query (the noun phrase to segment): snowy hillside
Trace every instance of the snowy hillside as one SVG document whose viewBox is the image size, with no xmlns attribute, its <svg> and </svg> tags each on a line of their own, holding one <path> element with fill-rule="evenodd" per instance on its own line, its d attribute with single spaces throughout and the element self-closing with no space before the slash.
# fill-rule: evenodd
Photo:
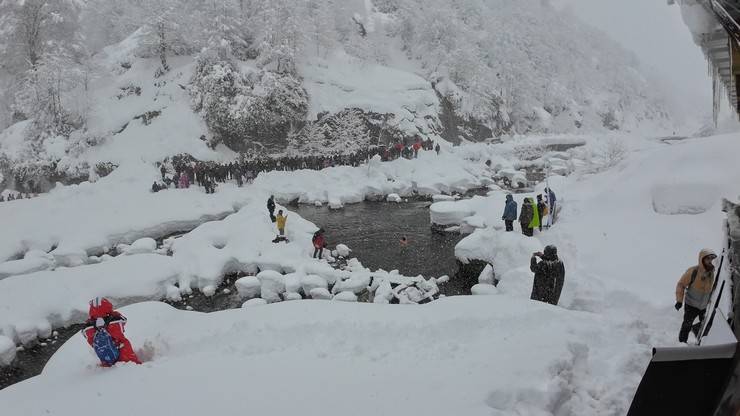
<svg viewBox="0 0 740 416">
<path fill-rule="evenodd" d="M 6 85 L 0 98 L 0 150 L 0 169 L 5 187 L 21 187 L 30 183 L 75 182 L 106 173 L 110 164 L 119 165 L 130 160 L 153 162 L 183 152 L 205 161 L 236 157 L 234 152 L 315 152 L 346 151 L 418 136 L 438 141 L 483 140 L 496 135 L 518 133 L 561 133 L 668 129 L 671 123 L 659 93 L 653 91 L 632 56 L 602 34 L 539 0 L 506 1 L 380 0 L 273 2 L 233 1 L 203 4 L 181 0 L 155 0 L 142 7 L 138 1 L 111 2 L 100 0 L 50 2 L 37 0 L 2 2 L 0 48 L 10 58 L 0 69 L 0 85 Z M 39 17 L 36 42 L 15 38 L 18 31 L 29 25 L 28 14 Z"/>
</svg>

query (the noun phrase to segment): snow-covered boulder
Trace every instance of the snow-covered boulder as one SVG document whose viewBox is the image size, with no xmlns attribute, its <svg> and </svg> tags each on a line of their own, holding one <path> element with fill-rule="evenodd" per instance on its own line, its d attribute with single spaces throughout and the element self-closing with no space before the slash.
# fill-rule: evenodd
<svg viewBox="0 0 740 416">
<path fill-rule="evenodd" d="M 303 299 L 301 295 L 299 293 L 293 292 L 286 292 L 284 295 L 284 300 L 286 301 L 301 300 Z"/>
<path fill-rule="evenodd" d="M 28 322 L 19 322 L 15 324 L 15 334 L 18 343 L 24 346 L 31 346 L 37 343 L 38 336 L 38 332 L 37 326 L 32 323 Z"/>
<path fill-rule="evenodd" d="M 478 230 L 461 240 L 455 247 L 455 257 L 466 265 L 471 260 L 481 260 L 493 264 L 496 270 L 502 273 L 519 267 L 528 266 L 531 255 L 535 252 L 543 251 L 543 246 L 537 237 L 526 237 L 519 233 L 508 232 L 501 232 L 490 229 Z"/>
<path fill-rule="evenodd" d="M 250 307 L 266 305 L 268 303 L 265 299 L 259 298 L 256 298 L 248 300 L 242 304 L 242 308 L 246 308 Z"/>
<path fill-rule="evenodd" d="M 9 338 L 3 335 L 0 335 L 0 367 L 7 366 L 12 363 L 16 356 L 16 347 L 13 341 Z"/>
<path fill-rule="evenodd" d="M 215 295 L 216 291 L 216 286 L 212 285 L 205 285 L 201 290 L 202 293 L 207 297 L 211 297 Z"/>
<path fill-rule="evenodd" d="M 499 290 L 494 285 L 481 283 L 474 285 L 471 289 L 471 293 L 474 295 L 495 295 L 499 294 Z"/>
<path fill-rule="evenodd" d="M 351 251 L 348 246 L 347 246 L 343 244 L 338 244 L 336 247 L 336 252 L 338 257 L 343 258 L 345 258 L 349 256 Z"/>
<path fill-rule="evenodd" d="M 333 210 L 337 210 L 341 209 L 345 206 L 344 205 L 342 201 L 338 196 L 334 195 L 330 195 L 328 198 L 328 204 L 329 208 Z"/>
<path fill-rule="evenodd" d="M 181 301 L 182 299 L 182 295 L 178 287 L 177 287 L 173 285 L 168 285 L 166 289 L 166 299 L 170 301 L 177 302 Z"/>
<path fill-rule="evenodd" d="M 298 293 L 301 289 L 301 279 L 304 275 L 297 273 L 291 273 L 284 275 L 285 293 Z"/>
<path fill-rule="evenodd" d="M 260 296 L 261 292 L 261 284 L 259 279 L 255 276 L 246 276 L 236 280 L 235 284 L 238 293 L 241 298 L 250 299 L 255 298 Z"/>
<path fill-rule="evenodd" d="M 485 266 L 485 267 L 479 276 L 478 281 L 481 284 L 493 285 L 495 277 L 493 267 L 489 264 Z"/>
<path fill-rule="evenodd" d="M 147 253 L 152 253 L 157 249 L 157 245 L 156 241 L 152 238 L 142 238 L 137 240 L 129 246 L 123 251 L 123 254 L 129 255 Z"/>
<path fill-rule="evenodd" d="M 457 199 L 453 196 L 440 194 L 437 194 L 432 196 L 432 201 L 435 202 L 454 201 Z"/>
<path fill-rule="evenodd" d="M 353 292 L 349 291 L 344 291 L 335 295 L 335 296 L 331 299 L 335 301 L 352 302 L 357 302 L 357 297 Z"/>
<path fill-rule="evenodd" d="M 276 271 L 266 270 L 259 273 L 257 276 L 261 284 L 261 297 L 269 303 L 277 302 L 281 301 L 280 293 L 281 294 L 285 292 L 284 276 Z"/>
<path fill-rule="evenodd" d="M 464 218 L 474 215 L 474 211 L 463 201 L 458 202 L 446 201 L 433 203 L 430 207 L 431 223 L 443 226 L 448 225 L 457 225 L 461 224 Z"/>
<path fill-rule="evenodd" d="M 321 300 L 328 300 L 332 299 L 332 295 L 327 289 L 323 288 L 313 288 L 309 293 L 312 299 Z"/>
<path fill-rule="evenodd" d="M 351 275 L 348 279 L 342 280 L 337 281 L 331 291 L 336 294 L 345 291 L 349 291 L 358 294 L 364 290 L 367 289 L 370 284 L 371 277 L 370 274 L 362 273 L 356 273 Z"/>
<path fill-rule="evenodd" d="M 483 216 L 479 215 L 474 215 L 469 217 L 464 218 L 460 224 L 460 233 L 465 234 L 469 234 L 473 232 L 477 229 L 482 229 L 486 227 L 486 220 Z"/>
<path fill-rule="evenodd" d="M 308 295 L 313 291 L 311 290 L 318 288 L 327 289 L 328 285 L 327 280 L 317 275 L 308 275 L 301 278 L 301 285 L 304 293 Z"/>
<path fill-rule="evenodd" d="M 396 193 L 391 193 L 386 197 L 387 202 L 390 202 L 399 203 L 403 201 L 400 195 Z"/>
</svg>

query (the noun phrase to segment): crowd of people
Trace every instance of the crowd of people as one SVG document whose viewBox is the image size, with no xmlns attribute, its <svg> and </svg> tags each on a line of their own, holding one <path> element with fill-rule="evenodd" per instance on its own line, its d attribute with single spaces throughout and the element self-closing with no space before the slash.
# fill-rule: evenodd
<svg viewBox="0 0 740 416">
<path fill-rule="evenodd" d="M 153 183 L 151 190 L 155 192 L 170 188 L 188 188 L 195 184 L 205 188 L 206 193 L 214 193 L 218 183 L 224 183 L 228 181 L 234 181 L 240 186 L 246 183 L 251 183 L 259 173 L 274 171 L 319 170 L 330 167 L 339 166 L 346 166 L 357 167 L 377 155 L 384 161 L 390 161 L 400 158 L 412 159 L 417 157 L 420 151 L 433 151 L 440 154 L 440 146 L 430 139 L 424 140 L 418 138 L 412 143 L 398 142 L 391 146 L 376 146 L 350 153 L 343 154 L 337 153 L 330 155 L 288 156 L 278 157 L 266 156 L 258 157 L 242 156 L 239 160 L 228 163 L 221 163 L 209 161 L 197 161 L 191 158 L 180 158 L 169 163 L 163 162 L 159 164 L 161 179 Z"/>
<path fill-rule="evenodd" d="M 514 231 L 514 222 L 519 221 L 522 233 L 527 236 L 533 237 L 535 228 L 541 232 L 544 228 L 548 228 L 555 222 L 556 216 L 557 201 L 555 193 L 549 187 L 544 189 L 544 194 L 538 194 L 535 201 L 530 197 L 524 198 L 520 212 L 518 214 L 518 205 L 511 194 L 506 195 L 506 202 L 502 218 L 505 224 L 505 228 L 507 232 Z"/>
<path fill-rule="evenodd" d="M 24 195 L 24 194 L 20 192 L 16 194 L 11 192 L 7 194 L 7 199 L 4 195 L 0 195 L 0 203 L 2 202 L 18 200 L 26 199 L 30 199 L 38 195 L 36 195 L 28 193 Z"/>
</svg>

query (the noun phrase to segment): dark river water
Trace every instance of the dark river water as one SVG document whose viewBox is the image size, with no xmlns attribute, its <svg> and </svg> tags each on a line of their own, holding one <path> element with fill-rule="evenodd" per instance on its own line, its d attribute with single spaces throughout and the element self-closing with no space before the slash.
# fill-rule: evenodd
<svg viewBox="0 0 740 416">
<path fill-rule="evenodd" d="M 376 202 L 364 202 L 347 206 L 341 210 L 330 210 L 325 207 L 303 206 L 291 208 L 304 218 L 325 229 L 328 244 L 331 248 L 340 243 L 347 245 L 352 251 L 351 256 L 359 259 L 364 266 L 372 270 L 382 269 L 387 271 L 398 270 L 401 274 L 409 276 L 439 277 L 445 275 L 453 277 L 458 268 L 454 256 L 454 248 L 461 238 L 460 234 L 446 234 L 432 233 L 430 225 L 429 202 L 386 203 Z M 408 245 L 404 248 L 400 244 L 401 237 L 407 237 Z"/>
</svg>

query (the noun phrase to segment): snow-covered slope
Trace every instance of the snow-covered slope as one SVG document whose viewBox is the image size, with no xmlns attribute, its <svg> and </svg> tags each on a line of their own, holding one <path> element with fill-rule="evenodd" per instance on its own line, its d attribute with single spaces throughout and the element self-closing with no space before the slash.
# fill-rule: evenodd
<svg viewBox="0 0 740 416">
<path fill-rule="evenodd" d="M 152 52 L 151 22 L 144 20 L 136 31 L 115 26 L 120 18 L 82 8 L 82 18 L 95 20 L 77 29 L 82 34 L 111 20 L 112 32 L 105 38 L 117 40 L 93 52 L 82 68 L 69 68 L 84 75 L 84 83 L 73 76 L 60 93 L 65 119 L 74 118 L 75 122 L 49 125 L 44 110 L 0 134 L 0 169 L 5 174 L 3 186 L 14 187 L 51 180 L 77 181 L 96 176 L 96 165 L 159 161 L 174 154 L 187 153 L 205 161 L 235 157 L 233 152 L 221 145 L 214 151 L 207 144 L 225 143 L 235 150 L 347 151 L 347 140 L 360 142 L 362 146 L 418 136 L 438 141 L 483 140 L 495 134 L 599 132 L 615 129 L 663 131 L 671 125 L 660 91 L 653 90 L 632 56 L 602 34 L 539 0 L 470 2 L 390 0 L 344 2 L 332 8 L 323 2 L 280 2 L 252 13 L 264 21 L 252 23 L 250 13 L 234 10 L 233 20 L 223 23 L 230 30 L 215 37 L 205 23 L 213 19 L 187 20 L 187 13 L 206 13 L 178 0 L 166 0 L 174 5 L 168 13 L 173 22 L 172 36 L 184 45 L 169 46 L 166 71 L 158 54 Z M 340 114 L 348 110 L 358 111 L 327 133 L 316 118 Z M 137 15 L 142 6 L 126 2 L 117 13 Z M 206 63 L 194 77 L 199 58 Z M 198 82 L 208 75 L 212 84 Z M 290 45 L 269 43 L 283 39 Z M 269 23 L 279 15 L 280 25 Z"/>
</svg>

